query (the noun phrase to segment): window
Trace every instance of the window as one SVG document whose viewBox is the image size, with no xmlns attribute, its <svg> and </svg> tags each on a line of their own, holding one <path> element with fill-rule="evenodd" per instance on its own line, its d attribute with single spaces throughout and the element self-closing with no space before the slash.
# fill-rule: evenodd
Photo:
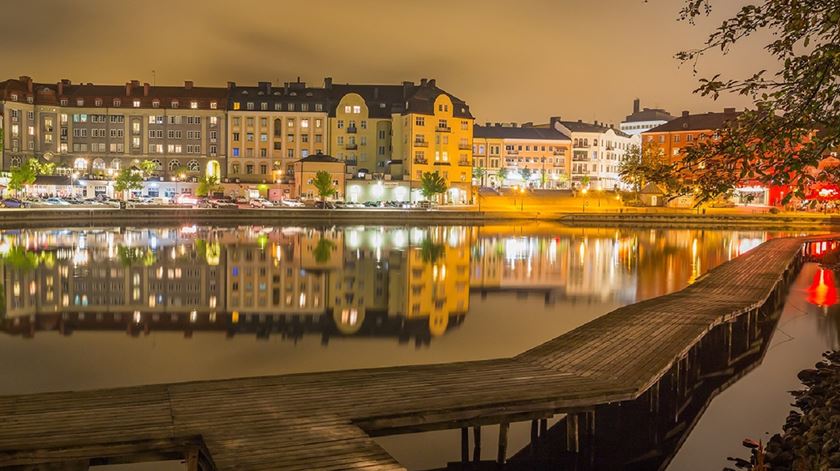
<svg viewBox="0 0 840 471">
<path fill-rule="evenodd" d="M 141 129 L 141 126 L 139 121 L 133 121 L 132 124 L 132 130 L 133 134 L 137 134 L 140 133 Z"/>
<path fill-rule="evenodd" d="M 135 149 L 139 149 L 141 144 L 141 140 L 140 137 L 133 137 L 132 140 L 132 147 Z"/>
<path fill-rule="evenodd" d="M 193 109 L 197 109 L 198 107 L 198 102 L 196 101 L 191 101 L 190 104 L 190 108 Z"/>
<path fill-rule="evenodd" d="M 135 108 L 139 108 L 141 105 L 141 101 L 139 100 L 133 100 L 133 107 Z"/>
<path fill-rule="evenodd" d="M 344 108 L 344 112 L 349 114 L 350 113 L 352 112 L 352 106 L 348 105 L 347 104 Z"/>
<path fill-rule="evenodd" d="M 152 101 L 152 107 L 155 108 L 159 108 L 160 106 L 160 101 L 157 99 L 156 99 Z"/>
<path fill-rule="evenodd" d="M 361 109 L 360 105 L 354 105 L 353 108 L 353 112 L 354 114 L 358 114 L 361 113 Z"/>
<path fill-rule="evenodd" d="M 187 165 L 188 170 L 192 172 L 197 172 L 200 170 L 200 166 L 197 160 L 190 160 Z"/>
<path fill-rule="evenodd" d="M 425 124 L 425 118 L 421 116 L 417 116 L 415 119 L 415 125 L 418 126 L 424 126 Z"/>
<path fill-rule="evenodd" d="M 309 120 L 307 119 L 301 119 L 301 120 L 300 124 L 301 128 L 308 128 L 309 126 Z"/>
<path fill-rule="evenodd" d="M 217 105 L 218 106 L 216 101 L 211 101 L 210 104 L 210 109 L 214 109 L 213 110 L 217 109 Z M 211 117 L 211 124 L 215 124 L 215 117 Z"/>
<path fill-rule="evenodd" d="M 179 101 L 177 100 L 172 100 L 171 102 L 171 106 L 174 110 L 175 109 L 179 108 Z"/>
<path fill-rule="evenodd" d="M 76 101 L 76 105 L 79 106 L 84 106 L 84 99 L 77 99 Z"/>
<path fill-rule="evenodd" d="M 174 172 L 176 170 L 180 167 L 180 163 L 178 159 L 174 159 L 169 162 L 168 167 L 168 168 L 170 172 Z"/>
<path fill-rule="evenodd" d="M 240 148 L 236 147 L 235 146 L 232 150 L 232 153 L 233 157 L 239 157 L 240 155 Z"/>
<path fill-rule="evenodd" d="M 295 121 L 293 118 L 289 118 L 286 122 L 287 122 L 287 127 L 289 128 L 293 128 L 295 125 Z"/>
<path fill-rule="evenodd" d="M 252 102 L 247 102 L 246 105 L 246 109 L 249 110 L 254 110 L 254 103 Z"/>
</svg>

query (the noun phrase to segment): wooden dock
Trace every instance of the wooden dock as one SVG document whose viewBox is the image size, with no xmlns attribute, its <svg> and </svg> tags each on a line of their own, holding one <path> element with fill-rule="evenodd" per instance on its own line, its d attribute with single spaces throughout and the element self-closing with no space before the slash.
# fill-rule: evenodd
<svg viewBox="0 0 840 471">
<path fill-rule="evenodd" d="M 805 239 L 773 239 L 734 260 L 717 267 L 684 290 L 616 310 L 566 334 L 512 358 L 446 364 L 345 371 L 159 385 L 77 392 L 66 392 L 0 397 L 0 467 L 16 469 L 87 469 L 88 465 L 167 458 L 186 458 L 190 469 L 221 470 L 404 469 L 370 437 L 388 434 L 495 424 L 546 417 L 556 412 L 578 410 L 595 404 L 634 399 L 647 390 L 713 327 L 783 297 L 784 280 L 790 281 L 798 269 Z"/>
</svg>

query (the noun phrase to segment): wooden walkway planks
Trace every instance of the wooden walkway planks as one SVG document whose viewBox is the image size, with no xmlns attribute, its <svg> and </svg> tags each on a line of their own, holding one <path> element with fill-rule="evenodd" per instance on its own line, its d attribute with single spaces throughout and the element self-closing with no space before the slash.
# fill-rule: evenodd
<svg viewBox="0 0 840 471">
<path fill-rule="evenodd" d="M 257 470 L 266 469 L 402 469 L 368 434 L 458 427 L 463 424 L 497 423 L 506 417 L 537 417 L 540 413 L 634 398 L 646 390 L 714 326 L 764 304 L 799 251 L 804 239 L 774 239 L 730 262 L 717 267 L 680 292 L 623 307 L 515 357 L 508 359 L 187 383 L 104 390 L 0 397 L 0 466 L 21 465 L 114 453 L 132 443 L 155 443 L 162 448 L 172 448 L 193 437 L 201 437 L 217 469 Z"/>
</svg>

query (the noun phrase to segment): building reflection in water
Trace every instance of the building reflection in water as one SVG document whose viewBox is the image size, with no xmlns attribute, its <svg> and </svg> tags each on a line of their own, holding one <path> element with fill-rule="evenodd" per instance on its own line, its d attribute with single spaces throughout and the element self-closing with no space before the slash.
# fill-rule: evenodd
<svg viewBox="0 0 840 471">
<path fill-rule="evenodd" d="M 68 336 L 75 330 L 124 330 L 133 337 L 159 330 L 182 330 L 187 338 L 199 331 L 217 331 L 229 336 L 246 334 L 264 338 L 275 336 L 295 341 L 306 335 L 319 335 L 325 345 L 335 336 L 388 337 L 422 346 L 460 326 L 470 310 L 470 292 L 542 292 L 548 304 L 564 299 L 583 302 L 630 303 L 679 289 L 709 269 L 774 236 L 764 232 L 673 230 L 574 229 L 547 225 L 530 227 L 493 226 L 477 227 L 449 226 L 417 227 L 373 226 L 335 227 L 272 227 L 268 226 L 78 229 L 3 231 L 0 242 L 3 306 L 0 328 L 10 334 L 34 337 L 38 331 L 58 331 Z"/>
</svg>

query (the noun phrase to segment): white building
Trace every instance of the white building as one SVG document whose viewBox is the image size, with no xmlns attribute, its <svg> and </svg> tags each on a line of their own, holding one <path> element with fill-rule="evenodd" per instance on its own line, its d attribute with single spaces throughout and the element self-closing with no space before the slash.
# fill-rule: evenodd
<svg viewBox="0 0 840 471">
<path fill-rule="evenodd" d="M 610 125 L 598 122 L 592 123 L 586 123 L 580 120 L 576 121 L 564 121 L 557 117 L 552 117 L 550 126 L 564 134 L 571 137 L 572 141 L 571 184 L 573 188 L 586 187 L 597 190 L 612 190 L 620 186 L 619 170 L 620 164 L 626 152 L 634 145 L 640 146 L 641 142 L 640 136 L 631 136 Z"/>
<path fill-rule="evenodd" d="M 640 110 L 640 101 L 637 97 L 634 101 L 633 113 L 627 116 L 624 121 L 620 123 L 619 129 L 626 134 L 633 136 L 637 136 L 644 132 L 666 123 L 674 119 L 668 112 L 663 109 L 657 109 L 645 108 Z"/>
</svg>

